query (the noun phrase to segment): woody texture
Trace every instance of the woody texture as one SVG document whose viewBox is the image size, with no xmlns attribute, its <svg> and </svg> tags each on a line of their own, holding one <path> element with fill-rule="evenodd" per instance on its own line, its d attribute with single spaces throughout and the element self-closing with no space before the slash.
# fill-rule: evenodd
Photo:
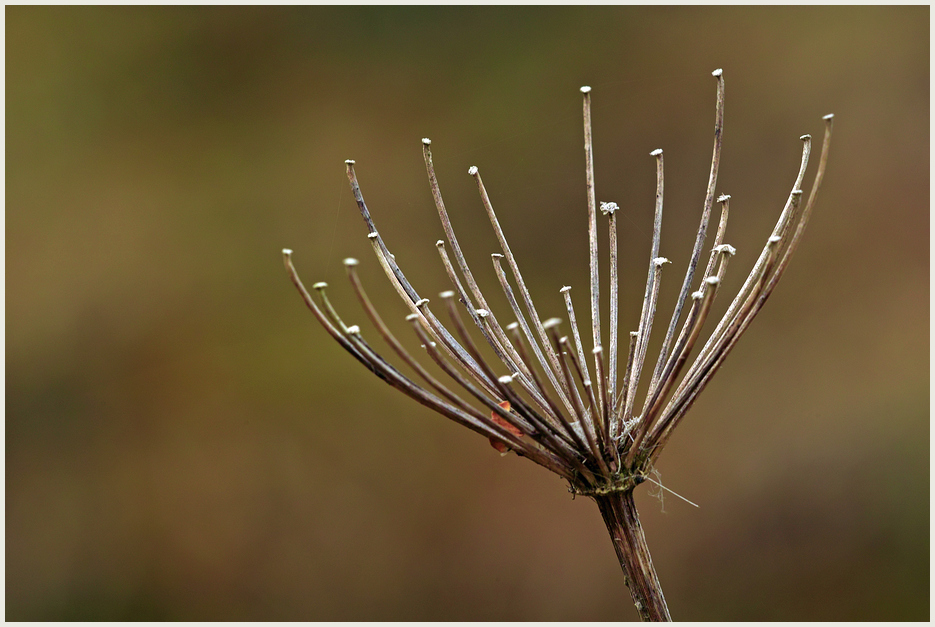
<svg viewBox="0 0 935 627">
<path fill-rule="evenodd" d="M 446 238 L 435 245 L 452 285 L 432 303 L 413 287 L 381 236 L 361 192 L 354 161 L 346 161 L 347 175 L 378 263 L 410 312 L 407 317 L 421 349 L 414 355 L 392 333 L 365 292 L 354 258 L 344 260 L 349 281 L 374 329 L 399 362 L 405 363 L 418 378 L 405 375 L 367 339 L 359 326 L 346 324 L 328 299 L 325 282 L 312 285 L 314 296 L 305 288 L 293 265 L 291 249 L 283 250 L 285 268 L 308 308 L 332 338 L 381 380 L 438 413 L 482 435 L 502 454 L 513 452 L 552 471 L 567 481 L 571 492 L 594 500 L 605 522 L 636 609 L 643 620 L 671 620 L 634 502 L 633 489 L 647 480 L 671 436 L 776 287 L 805 232 L 825 171 L 834 116 L 824 116 L 824 133 L 818 165 L 806 200 L 802 188 L 812 149 L 812 136 L 803 134 L 801 164 L 783 208 L 746 280 L 706 339 L 701 336 L 736 248 L 725 242 L 731 196 L 716 193 L 724 122 L 724 77 L 721 69 L 713 72 L 717 87 L 713 155 L 697 233 L 674 309 L 666 321 L 655 322 L 661 281 L 669 260 L 659 254 L 664 191 L 663 150 L 650 152 L 657 172 L 652 241 L 638 327 L 621 335 L 618 322 L 617 203 L 597 201 L 594 182 L 590 87 L 582 87 L 590 281 L 587 303 L 591 334 L 581 333 L 570 286 L 560 287 L 566 310 L 558 317 L 541 318 L 505 236 L 477 166 L 467 170 L 476 182 L 482 205 L 501 247 L 492 256 L 492 266 L 510 309 L 494 312 L 466 261 L 453 230 L 434 171 L 430 139 L 421 141 L 431 191 Z M 604 221 L 609 234 L 609 320 L 601 320 L 598 236 L 599 221 Z M 655 360 L 647 351 L 653 326 L 664 338 Z M 706 245 L 715 205 L 720 211 L 712 243 Z M 495 359 L 484 357 L 479 346 L 487 344 Z"/>
</svg>

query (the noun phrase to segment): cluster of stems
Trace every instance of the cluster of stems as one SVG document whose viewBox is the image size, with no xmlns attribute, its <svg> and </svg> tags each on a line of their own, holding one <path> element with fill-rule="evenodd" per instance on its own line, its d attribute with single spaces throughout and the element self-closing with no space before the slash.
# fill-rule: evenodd
<svg viewBox="0 0 935 627">
<path fill-rule="evenodd" d="M 362 195 L 352 159 L 346 161 L 347 175 L 377 260 L 410 312 L 407 317 L 423 351 L 463 392 L 454 391 L 424 367 L 391 332 L 368 297 L 356 271 L 357 259 L 344 260 L 348 278 L 365 312 L 384 341 L 422 380 L 414 382 L 378 353 L 364 337 L 359 326 L 345 324 L 328 299 L 325 282 L 312 285 L 319 298 L 313 298 L 297 275 L 288 249 L 283 251 L 286 269 L 309 309 L 332 337 L 379 378 L 433 410 L 485 436 L 504 454 L 511 450 L 566 478 L 572 492 L 595 498 L 608 528 L 637 609 L 644 620 L 668 620 L 669 615 L 631 496 L 635 486 L 644 481 L 673 432 L 774 289 L 795 250 L 808 221 L 825 171 L 833 116 L 824 116 L 825 130 L 819 163 L 808 199 L 803 203 L 802 185 L 813 144 L 810 135 L 802 135 L 802 157 L 797 176 L 777 222 L 745 282 L 710 335 L 690 361 L 735 249 L 724 241 L 731 196 L 716 194 L 724 118 L 724 76 L 716 69 L 717 92 L 713 155 L 698 230 L 681 288 L 654 365 L 645 369 L 664 265 L 670 262 L 659 253 L 664 191 L 663 150 L 653 150 L 657 178 L 651 250 L 640 318 L 622 354 L 618 337 L 617 203 L 596 201 L 593 160 L 590 87 L 582 87 L 590 263 L 590 360 L 578 328 L 570 287 L 561 287 L 571 336 L 563 332 L 560 318 L 541 319 L 500 225 L 477 166 L 468 169 L 502 250 L 491 255 L 494 272 L 510 307 L 508 324 L 502 325 L 478 285 L 454 234 L 434 170 L 429 138 L 421 140 L 430 187 L 446 238 L 435 244 L 453 288 L 438 295 L 452 325 L 445 327 L 405 276 L 376 227 Z M 598 214 L 605 217 L 609 234 L 609 320 L 605 350 L 602 332 L 598 244 Z M 720 218 L 708 256 L 703 259 L 710 218 L 715 202 L 720 206 Z M 469 329 L 472 325 L 497 359 L 485 359 Z M 697 286 L 693 291 L 700 262 L 704 261 Z M 645 370 L 644 395 L 638 394 Z"/>
</svg>

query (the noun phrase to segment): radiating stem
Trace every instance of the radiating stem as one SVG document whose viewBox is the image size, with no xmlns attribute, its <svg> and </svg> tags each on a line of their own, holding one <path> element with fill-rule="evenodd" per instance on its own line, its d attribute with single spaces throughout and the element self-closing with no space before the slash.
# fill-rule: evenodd
<svg viewBox="0 0 935 627">
<path fill-rule="evenodd" d="M 661 281 L 662 266 L 670 261 L 663 257 L 656 257 L 651 264 L 651 280 L 647 283 L 651 290 L 647 296 L 642 310 L 638 341 L 635 356 L 628 383 L 628 392 L 623 417 L 624 421 L 632 419 L 632 411 L 643 365 L 652 328 Z"/>
<path fill-rule="evenodd" d="M 619 297 L 617 228 L 615 214 L 619 207 L 616 203 L 605 203 L 601 202 L 601 212 L 608 216 L 609 224 L 610 298 L 609 322 L 610 326 L 609 339 L 610 348 L 608 380 L 609 392 L 606 396 L 613 400 L 616 394 L 618 343 L 618 303 Z M 611 407 L 609 411 L 614 411 Z"/>
<path fill-rule="evenodd" d="M 592 329 L 593 347 L 601 344 L 599 283 L 596 202 L 594 186 L 594 171 L 590 87 L 584 86 L 580 88 L 583 95 L 584 136 L 584 147 L 586 159 L 586 180 L 589 224 L 590 276 Z"/>
<path fill-rule="evenodd" d="M 503 255 L 494 258 L 496 264 L 498 258 L 505 257 L 511 270 L 532 325 L 536 329 L 539 339 L 549 359 L 555 375 L 549 374 L 554 383 L 560 368 L 559 363 L 560 359 L 554 352 L 543 328 L 542 323 L 514 256 L 509 246 L 495 213 L 477 167 L 473 165 L 469 170 L 469 174 L 475 178 L 481 198 L 489 219 L 503 251 Z M 559 394 L 569 411 L 571 407 L 562 389 L 557 389 Z M 534 345 L 535 341 L 531 336 L 527 336 L 530 343 Z M 543 362 L 543 367 L 549 372 L 549 367 Z M 521 319 L 521 313 L 516 313 L 517 318 Z"/>
<path fill-rule="evenodd" d="M 614 434 L 623 432 L 625 425 L 626 417 L 622 415 L 629 398 L 629 381 L 631 377 L 639 333 L 631 331 L 628 350 L 628 354 L 624 377 L 622 381 L 621 392 L 616 402 L 619 411 L 616 412 L 616 419 L 614 423 Z"/>
<path fill-rule="evenodd" d="M 578 327 L 570 292 L 571 286 L 563 286 L 560 290 L 564 298 L 566 308 L 569 318 L 569 326 L 571 327 L 579 361 L 585 372 L 584 378 L 588 379 L 590 375 L 587 368 L 587 365 Z"/>
<path fill-rule="evenodd" d="M 517 302 L 512 289 L 501 266 L 502 255 L 494 252 L 491 256 L 496 275 L 506 298 L 537 359 L 563 404 L 570 415 L 574 415 L 574 409 L 569 398 L 572 392 L 565 389 L 559 379 L 560 365 L 556 361 L 554 371 L 539 346 Z M 550 344 L 541 323 L 536 327 L 543 329 L 540 335 L 545 341 L 544 345 L 549 354 L 554 354 L 554 350 Z M 527 362 L 530 368 L 534 367 L 531 362 Z M 545 394 L 545 389 L 540 387 Z"/>
<path fill-rule="evenodd" d="M 700 352 L 696 362 L 697 363 L 708 355 L 714 343 L 722 334 L 726 326 L 733 320 L 737 310 L 745 301 L 753 284 L 761 274 L 769 252 L 765 247 L 756 262 L 753 269 L 716 327 Z M 811 147 L 811 136 L 805 135 L 800 138 L 803 142 L 803 150 L 798 175 L 789 196 L 771 235 L 776 237 L 785 232 L 793 214 L 793 203 L 797 202 L 795 192 L 801 189 L 802 183 L 809 159 Z M 679 390 L 684 389 L 684 384 L 679 384 Z M 828 133 L 826 131 L 826 140 L 830 134 L 830 124 Z M 823 156 L 827 153 L 823 147 Z M 807 217 L 807 210 L 803 216 Z"/>
<path fill-rule="evenodd" d="M 724 81 L 722 69 L 718 69 L 711 73 L 717 80 L 717 95 L 715 132 L 713 152 L 708 184 L 701 220 L 689 264 L 675 308 L 660 351 L 660 357 L 653 375 L 653 381 L 657 380 L 664 365 L 667 361 L 669 348 L 683 307 L 690 290 L 696 268 L 700 258 L 706 236 L 707 228 L 713 204 L 718 175 L 721 150 L 724 119 Z"/>
</svg>

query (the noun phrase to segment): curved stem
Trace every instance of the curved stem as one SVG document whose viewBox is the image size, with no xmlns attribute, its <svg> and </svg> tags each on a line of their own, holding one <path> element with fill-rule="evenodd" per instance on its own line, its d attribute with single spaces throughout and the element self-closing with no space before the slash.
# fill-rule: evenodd
<svg viewBox="0 0 935 627">
<path fill-rule="evenodd" d="M 671 621 L 671 619 L 640 523 L 632 492 L 615 492 L 606 495 L 594 496 L 609 532 L 635 606 L 642 621 Z"/>
</svg>

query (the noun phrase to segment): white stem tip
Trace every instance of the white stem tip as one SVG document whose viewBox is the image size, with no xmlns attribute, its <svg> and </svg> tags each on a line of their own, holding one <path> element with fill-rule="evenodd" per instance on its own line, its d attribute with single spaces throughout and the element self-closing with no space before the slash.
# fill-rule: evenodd
<svg viewBox="0 0 935 627">
<path fill-rule="evenodd" d="M 373 231 L 375 232 L 368 233 L 367 237 L 370 239 L 375 239 L 380 236 L 379 235 L 377 231 Z"/>
<path fill-rule="evenodd" d="M 317 290 L 321 290 L 327 287 L 329 285 L 325 282 L 318 282 L 312 285 L 313 289 Z"/>
<path fill-rule="evenodd" d="M 344 265 L 349 267 L 358 265 L 359 261 L 355 258 L 347 258 L 342 261 Z"/>
<path fill-rule="evenodd" d="M 445 290 L 447 291 L 444 291 L 439 294 L 440 298 L 444 299 L 453 298 L 455 295 L 454 291 L 450 290 Z"/>
<path fill-rule="evenodd" d="M 444 246 L 444 241 L 440 239 L 441 240 L 437 240 L 436 245 L 439 248 L 443 248 Z"/>
<path fill-rule="evenodd" d="M 542 323 L 543 329 L 550 329 L 556 327 L 560 325 L 562 321 L 560 318 L 550 318 Z"/>
<path fill-rule="evenodd" d="M 360 334 L 360 329 L 358 325 L 352 325 L 347 328 L 347 333 L 350 334 L 356 335 Z"/>
<path fill-rule="evenodd" d="M 728 194 L 722 194 L 717 198 L 717 202 L 721 202 L 722 203 L 727 201 L 732 197 Z"/>
<path fill-rule="evenodd" d="M 612 214 L 620 209 L 617 203 L 611 202 L 600 202 L 600 211 L 605 215 Z"/>
<path fill-rule="evenodd" d="M 468 171 L 468 174 L 472 176 L 476 175 L 478 172 L 478 170 L 477 166 L 471 166 Z"/>
<path fill-rule="evenodd" d="M 599 354 L 601 354 L 603 350 L 601 346 L 596 346 L 592 349 L 592 353 L 596 355 Z"/>
<path fill-rule="evenodd" d="M 723 244 L 718 246 L 714 250 L 718 253 L 726 253 L 732 256 L 736 254 L 736 249 L 732 246 L 728 244 Z"/>
<path fill-rule="evenodd" d="M 664 153 L 662 149 L 656 149 L 649 153 L 650 155 L 655 157 L 660 156 Z"/>
<path fill-rule="evenodd" d="M 285 256 L 289 256 L 293 254 L 293 250 L 292 249 L 284 248 L 282 251 L 282 252 Z"/>
<path fill-rule="evenodd" d="M 355 165 L 356 161 L 352 159 L 348 159 L 344 161 L 346 165 Z"/>
<path fill-rule="evenodd" d="M 801 136 L 800 137 L 799 139 L 804 141 L 811 140 L 811 135 L 809 134 L 805 134 Z"/>
<path fill-rule="evenodd" d="M 421 307 L 428 304 L 429 303 L 429 299 L 425 298 L 423 298 L 419 300 L 415 303 L 416 308 L 417 307 Z"/>
<path fill-rule="evenodd" d="M 721 68 L 717 69 L 712 72 L 712 76 L 717 77 L 721 77 L 723 73 L 723 71 Z"/>
<path fill-rule="evenodd" d="M 414 320 L 419 318 L 419 314 L 413 313 L 408 315 L 407 315 L 405 319 L 410 322 Z"/>
<path fill-rule="evenodd" d="M 427 146 L 431 144 L 431 140 L 428 138 L 423 138 L 422 141 L 423 144 Z"/>
<path fill-rule="evenodd" d="M 511 384 L 514 378 L 512 375 L 505 375 L 500 377 L 499 376 L 498 381 L 502 384 Z"/>
<path fill-rule="evenodd" d="M 834 114 L 832 112 L 831 114 L 824 115 L 822 119 L 825 120 L 830 120 L 834 118 Z"/>
<path fill-rule="evenodd" d="M 705 283 L 712 286 L 717 285 L 720 283 L 720 279 L 716 276 L 710 276 L 705 279 Z"/>
<path fill-rule="evenodd" d="M 565 293 L 571 290 L 571 286 L 563 286 L 560 290 L 559 289 L 560 293 Z"/>
<path fill-rule="evenodd" d="M 506 327 L 506 329 L 511 331 L 518 328 L 519 325 L 518 322 L 511 322 L 513 323 L 509 323 Z"/>
<path fill-rule="evenodd" d="M 591 91 L 591 87 L 589 86 L 582 86 L 580 89 L 581 93 L 586 94 L 590 92 Z"/>
<path fill-rule="evenodd" d="M 653 264 L 657 267 L 661 267 L 663 265 L 667 263 L 671 263 L 672 262 L 668 259 L 664 257 L 658 257 L 653 260 Z"/>
<path fill-rule="evenodd" d="M 485 318 L 489 315 L 489 311 L 485 309 L 481 308 L 475 310 L 475 313 L 481 318 Z"/>
</svg>

